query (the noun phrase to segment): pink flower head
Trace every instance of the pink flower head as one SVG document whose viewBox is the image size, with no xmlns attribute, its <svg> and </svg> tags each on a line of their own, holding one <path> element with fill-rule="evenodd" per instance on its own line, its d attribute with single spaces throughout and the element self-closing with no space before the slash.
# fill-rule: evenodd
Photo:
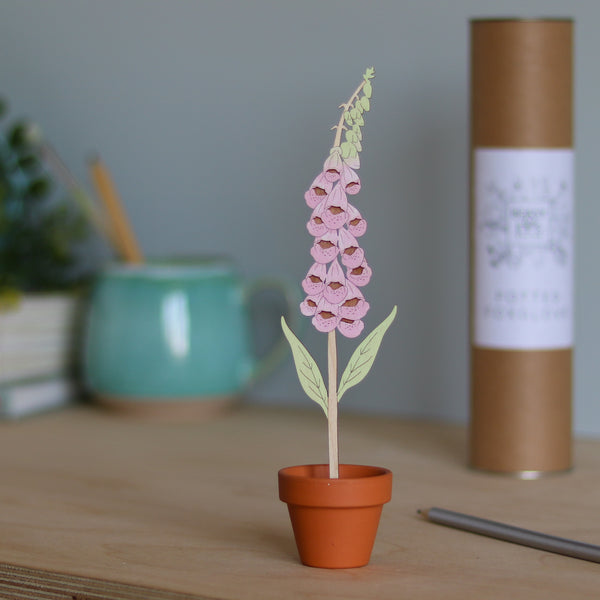
<svg viewBox="0 0 600 600">
<path fill-rule="evenodd" d="M 367 285 L 370 280 L 372 273 L 371 269 L 365 260 L 357 267 L 351 269 L 349 268 L 346 275 L 348 280 L 356 285 L 356 286 L 361 287 Z"/>
<path fill-rule="evenodd" d="M 337 231 L 328 231 L 326 234 L 316 239 L 310 252 L 312 256 L 317 263 L 329 263 L 337 256 L 338 252 L 337 241 L 338 243 L 338 236 Z"/>
<path fill-rule="evenodd" d="M 324 221 L 324 215 L 326 207 L 326 200 L 324 200 L 314 209 L 310 219 L 307 224 L 307 229 L 311 235 L 318 237 L 324 235 L 329 229 Z"/>
<path fill-rule="evenodd" d="M 309 270 L 305 278 L 302 282 L 302 286 L 305 292 L 309 295 L 314 295 L 321 294 L 325 287 L 325 281 L 327 269 L 325 264 L 314 263 Z"/>
<path fill-rule="evenodd" d="M 301 312 L 304 316 L 314 316 L 316 312 L 317 308 L 322 296 L 317 295 L 313 296 L 309 296 L 300 304 L 300 308 Z"/>
<path fill-rule="evenodd" d="M 367 223 L 365 219 L 363 219 L 360 213 L 352 204 L 348 204 L 347 213 L 347 224 L 349 232 L 356 237 L 362 236 L 366 231 L 367 227 Z"/>
<path fill-rule="evenodd" d="M 346 337 L 350 338 L 354 338 L 358 336 L 362 331 L 364 327 L 364 324 L 362 320 L 353 320 L 346 318 L 340 318 L 338 325 L 338 330 Z"/>
<path fill-rule="evenodd" d="M 316 329 L 321 332 L 326 332 L 333 331 L 338 325 L 339 321 L 339 317 L 337 313 L 338 309 L 337 305 L 333 304 L 322 298 L 318 305 L 314 316 L 312 322 Z"/>
<path fill-rule="evenodd" d="M 341 303 L 347 295 L 346 279 L 337 259 L 331 263 L 325 281 L 325 288 L 323 294 L 324 298 L 329 302 L 335 304 Z"/>
<path fill-rule="evenodd" d="M 342 256 L 342 263 L 348 268 L 353 269 L 360 266 L 364 259 L 364 250 L 359 245 L 355 237 L 346 230 L 344 229 L 340 229 L 339 234 L 339 240 L 338 244 L 340 252 Z"/>
<path fill-rule="evenodd" d="M 345 225 L 347 220 L 347 212 L 348 203 L 347 198 L 342 186 L 338 184 L 333 189 L 325 201 L 325 209 L 323 213 L 323 220 L 328 229 L 338 229 Z"/>
<path fill-rule="evenodd" d="M 320 173 L 315 179 L 309 189 L 305 194 L 305 199 L 308 206 L 314 209 L 331 191 L 333 184 L 325 175 L 325 173 Z"/>
<path fill-rule="evenodd" d="M 340 177 L 343 165 L 343 160 L 341 154 L 341 150 L 338 146 L 331 149 L 329 157 L 325 161 L 323 167 L 323 173 L 326 179 L 330 182 L 336 182 Z"/>
<path fill-rule="evenodd" d="M 341 304 L 338 312 L 340 317 L 352 320 L 358 320 L 364 318 L 370 307 L 369 303 L 365 300 L 362 293 L 354 284 L 349 281 L 346 282 L 347 293 L 344 300 Z"/>
<path fill-rule="evenodd" d="M 340 183 L 346 193 L 352 195 L 356 194 L 360 191 L 361 187 L 360 179 L 358 175 L 348 164 L 344 163 L 342 167 L 342 171 L 340 177 Z"/>
</svg>

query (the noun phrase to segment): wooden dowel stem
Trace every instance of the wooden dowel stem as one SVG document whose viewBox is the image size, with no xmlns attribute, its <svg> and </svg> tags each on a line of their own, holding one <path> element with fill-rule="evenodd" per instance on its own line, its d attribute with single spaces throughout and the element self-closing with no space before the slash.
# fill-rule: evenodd
<svg viewBox="0 0 600 600">
<path fill-rule="evenodd" d="M 335 330 L 328 333 L 328 429 L 329 451 L 329 474 L 330 478 L 335 479 L 339 478 L 339 459 L 338 436 L 338 408 L 337 385 L 337 356 L 336 337 Z"/>
</svg>

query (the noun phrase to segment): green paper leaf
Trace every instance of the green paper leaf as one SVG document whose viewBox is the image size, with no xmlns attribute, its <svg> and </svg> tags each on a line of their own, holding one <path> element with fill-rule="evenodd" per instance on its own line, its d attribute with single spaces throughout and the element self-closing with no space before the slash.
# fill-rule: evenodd
<svg viewBox="0 0 600 600">
<path fill-rule="evenodd" d="M 302 387 L 306 394 L 314 401 L 321 406 L 326 416 L 328 415 L 327 404 L 327 391 L 320 371 L 315 361 L 307 350 L 294 334 L 288 326 L 283 316 L 281 318 L 281 326 L 291 348 L 298 377 Z"/>
<path fill-rule="evenodd" d="M 353 120 L 356 120 L 360 115 L 360 114 L 357 108 L 355 107 L 354 107 L 350 110 L 350 114 Z"/>
<path fill-rule="evenodd" d="M 341 143 L 341 147 L 340 145 L 342 152 L 342 158 L 348 158 L 351 154 L 354 147 L 350 142 L 346 141 Z"/>
<path fill-rule="evenodd" d="M 371 83 L 368 81 L 364 84 L 363 88 L 363 92 L 366 98 L 370 99 L 372 95 L 372 87 Z"/>
<path fill-rule="evenodd" d="M 351 130 L 349 130 L 345 132 L 345 137 L 347 141 L 351 143 L 355 143 L 359 141 L 357 136 L 355 132 Z"/>
<path fill-rule="evenodd" d="M 368 67 L 370 68 L 367 68 L 365 73 L 363 76 L 366 82 L 367 81 L 375 77 L 375 69 L 372 67 Z"/>
<path fill-rule="evenodd" d="M 361 127 L 365 125 L 364 119 L 360 113 L 355 121 L 356 124 Z"/>
<path fill-rule="evenodd" d="M 364 109 L 359 99 L 356 100 L 355 109 L 357 113 L 357 118 L 356 116 L 355 121 L 357 121 L 359 116 L 364 112 Z"/>
<path fill-rule="evenodd" d="M 352 355 L 344 372 L 341 378 L 338 393 L 338 403 L 346 390 L 357 384 L 364 379 L 369 372 L 375 359 L 384 335 L 394 319 L 397 312 L 397 308 L 395 305 L 389 316 L 365 338 Z"/>
<path fill-rule="evenodd" d="M 350 126 L 354 125 L 353 124 L 353 120 L 350 114 L 350 112 L 346 111 L 343 116 L 344 116 L 345 122 Z"/>
<path fill-rule="evenodd" d="M 362 145 L 360 141 L 358 140 L 356 140 L 353 144 L 357 152 L 358 153 L 362 151 Z"/>
<path fill-rule="evenodd" d="M 354 124 L 356 125 L 353 125 L 352 130 L 355 134 L 357 138 L 359 141 L 362 140 L 362 133 L 359 125 L 358 124 Z"/>
<path fill-rule="evenodd" d="M 370 109 L 370 100 L 366 96 L 362 96 L 359 100 L 359 102 L 362 106 L 365 111 L 369 111 Z"/>
</svg>

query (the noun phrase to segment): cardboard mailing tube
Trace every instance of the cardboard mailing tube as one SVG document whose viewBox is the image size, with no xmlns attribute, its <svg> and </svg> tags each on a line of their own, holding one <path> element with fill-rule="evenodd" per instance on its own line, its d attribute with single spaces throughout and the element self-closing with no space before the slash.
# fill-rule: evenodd
<svg viewBox="0 0 600 600">
<path fill-rule="evenodd" d="M 470 465 L 475 468 L 529 478 L 571 468 L 572 313 L 573 195 L 572 166 L 572 20 L 563 19 L 533 20 L 499 19 L 471 21 L 471 215 L 470 264 L 471 286 L 471 384 Z"/>
</svg>

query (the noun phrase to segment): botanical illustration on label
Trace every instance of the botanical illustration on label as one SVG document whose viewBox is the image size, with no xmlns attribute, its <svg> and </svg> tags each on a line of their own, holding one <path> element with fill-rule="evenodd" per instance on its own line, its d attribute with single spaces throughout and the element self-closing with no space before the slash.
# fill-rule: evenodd
<svg viewBox="0 0 600 600">
<path fill-rule="evenodd" d="M 505 149 L 479 148 L 474 151 L 474 263 L 473 342 L 476 346 L 504 349 L 550 349 L 567 348 L 573 345 L 573 153 L 571 149 Z"/>
</svg>

